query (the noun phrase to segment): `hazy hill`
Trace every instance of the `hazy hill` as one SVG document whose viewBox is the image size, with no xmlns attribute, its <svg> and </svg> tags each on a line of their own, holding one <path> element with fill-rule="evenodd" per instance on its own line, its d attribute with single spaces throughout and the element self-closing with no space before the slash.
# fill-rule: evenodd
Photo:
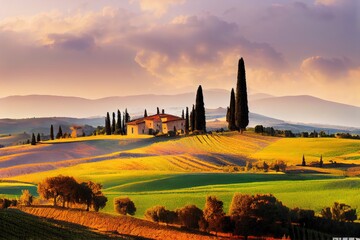
<svg viewBox="0 0 360 240">
<path fill-rule="evenodd" d="M 167 111 L 173 108 L 183 108 L 187 106 L 191 107 L 195 100 L 195 92 L 175 95 L 140 95 L 117 97 L 110 97 L 93 100 L 75 97 L 52 96 L 42 95 L 14 96 L 0 98 L 0 118 L 18 118 L 41 117 L 78 117 L 103 116 L 106 111 L 115 111 L 119 109 L 123 111 L 126 107 L 131 112 L 143 112 L 145 107 L 150 114 L 155 112 L 157 107 L 166 109 Z M 222 106 L 227 106 L 229 101 L 229 92 L 225 90 L 205 90 L 204 93 L 207 108 L 216 108 Z"/>
<path fill-rule="evenodd" d="M 250 101 L 250 106 L 251 111 L 267 116 L 297 123 L 316 123 L 355 127 L 360 127 L 360 107 L 353 106 L 334 102 L 328 101 L 311 96 L 301 95 L 303 96 L 294 96 L 274 97 L 259 99 L 254 101 Z"/>
<path fill-rule="evenodd" d="M 168 113 L 179 114 L 186 106 L 191 107 L 195 100 L 195 93 L 185 93 L 174 95 L 144 95 L 102 98 L 93 100 L 75 97 L 49 96 L 44 95 L 12 96 L 4 98 L 0 98 L 0 118 L 21 118 L 44 117 L 61 117 L 84 118 L 92 116 L 104 116 L 107 111 L 111 112 L 119 109 L 123 111 L 126 107 L 134 117 L 142 116 L 145 107 L 150 115 L 156 112 L 156 107 L 164 108 Z M 337 126 L 360 127 L 360 107 L 337 103 L 310 96 L 292 96 L 276 97 L 266 94 L 259 93 L 249 95 L 249 107 L 251 112 L 277 119 L 288 121 L 295 123 L 304 123 L 333 125 Z M 212 89 L 204 91 L 205 108 L 210 109 L 216 109 L 220 107 L 224 109 L 229 105 L 229 98 L 230 94 L 227 90 Z M 99 125 L 99 123 L 95 123 L 90 125 Z"/>
</svg>

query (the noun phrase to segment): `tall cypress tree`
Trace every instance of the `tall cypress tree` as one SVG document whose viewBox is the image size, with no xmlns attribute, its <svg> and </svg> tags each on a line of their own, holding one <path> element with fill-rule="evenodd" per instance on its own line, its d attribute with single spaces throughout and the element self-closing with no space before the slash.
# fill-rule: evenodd
<svg viewBox="0 0 360 240">
<path fill-rule="evenodd" d="M 35 135 L 36 134 L 32 133 L 31 145 L 36 145 L 36 142 Z"/>
<path fill-rule="evenodd" d="M 195 130 L 206 132 L 206 124 L 205 111 L 203 95 L 202 89 L 201 85 L 199 85 L 196 96 L 195 115 Z"/>
<path fill-rule="evenodd" d="M 189 111 L 188 107 L 186 107 L 185 122 L 185 134 L 189 134 Z"/>
<path fill-rule="evenodd" d="M 56 136 L 57 139 L 59 139 L 63 137 L 63 134 L 61 126 L 59 126 L 58 132 Z"/>
<path fill-rule="evenodd" d="M 194 131 L 195 129 L 195 108 L 193 104 L 192 109 L 190 116 L 190 125 L 191 131 Z"/>
<path fill-rule="evenodd" d="M 147 117 L 148 116 L 147 111 L 145 108 L 144 113 L 144 117 Z"/>
<path fill-rule="evenodd" d="M 54 140 L 54 132 L 53 125 L 51 125 L 50 130 L 50 139 L 53 140 Z"/>
<path fill-rule="evenodd" d="M 236 128 L 242 133 L 246 128 L 249 122 L 249 116 L 248 103 L 247 96 L 246 77 L 245 66 L 243 58 L 239 59 L 238 67 L 237 86 L 236 90 L 235 115 L 235 120 Z"/>
<path fill-rule="evenodd" d="M 112 134 L 115 134 L 116 128 L 115 111 L 114 113 L 113 111 L 112 116 L 112 129 L 111 127 Z"/>
<path fill-rule="evenodd" d="M 106 135 L 111 135 L 111 124 L 109 112 L 108 111 L 105 119 L 105 129 Z"/>
<path fill-rule="evenodd" d="M 162 110 L 162 114 L 165 114 L 165 110 L 163 108 Z"/>
<path fill-rule="evenodd" d="M 232 131 L 237 130 L 235 122 L 235 95 L 233 87 L 231 91 L 230 104 L 230 108 L 229 106 L 227 116 L 228 126 L 229 130 Z"/>
<path fill-rule="evenodd" d="M 184 110 L 182 110 L 182 116 L 181 114 L 182 118 L 182 119 L 186 119 L 185 118 Z"/>
<path fill-rule="evenodd" d="M 121 134 L 122 132 L 122 124 L 121 117 L 121 113 L 118 109 L 117 111 L 117 117 L 116 130 L 116 134 Z"/>
<path fill-rule="evenodd" d="M 41 137 L 39 132 L 37 135 L 37 142 L 40 142 L 41 141 Z"/>
<path fill-rule="evenodd" d="M 302 161 L 302 166 L 306 166 L 306 163 L 304 155 L 303 154 Z"/>
</svg>

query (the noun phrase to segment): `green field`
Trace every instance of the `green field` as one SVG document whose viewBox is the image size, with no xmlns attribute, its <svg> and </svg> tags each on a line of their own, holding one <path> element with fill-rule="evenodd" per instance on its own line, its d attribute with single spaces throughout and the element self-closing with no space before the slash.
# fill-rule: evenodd
<svg viewBox="0 0 360 240">
<path fill-rule="evenodd" d="M 144 211 L 148 208 L 155 205 L 164 205 L 170 209 L 175 209 L 188 204 L 194 204 L 203 208 L 206 195 L 215 195 L 224 201 L 224 205 L 227 211 L 232 197 L 235 192 L 248 193 L 272 193 L 287 206 L 313 209 L 318 213 L 323 207 L 332 205 L 336 201 L 348 204 L 360 210 L 360 177 L 346 177 L 346 169 L 329 166 L 325 168 L 300 168 L 294 166 L 300 163 L 303 153 L 308 163 L 317 161 L 322 153 L 325 165 L 332 159 L 340 163 L 348 163 L 359 164 L 360 154 L 360 141 L 355 140 L 328 138 L 279 138 L 263 136 L 248 132 L 243 135 L 231 133 L 195 136 L 165 140 L 148 139 L 140 140 L 132 147 L 110 154 L 108 160 L 83 163 L 68 167 L 16 176 L 4 179 L 6 181 L 21 181 L 21 183 L 0 182 L 0 196 L 17 197 L 21 194 L 21 189 L 28 189 L 36 195 L 36 183 L 49 176 L 56 176 L 60 174 L 73 176 L 80 181 L 92 180 L 103 184 L 104 192 L 109 199 L 108 203 L 104 211 L 114 214 L 113 205 L 113 199 L 120 196 L 129 196 L 135 203 L 137 208 L 136 217 L 143 217 Z M 224 173 L 221 165 L 232 164 L 245 164 L 245 161 L 260 162 L 265 161 L 270 162 L 283 159 L 291 169 L 319 171 L 325 174 L 301 173 L 282 174 L 278 173 Z M 126 143 L 127 139 L 121 139 L 119 150 Z M 62 146 L 66 149 L 67 143 L 63 142 Z M 55 144 L 62 143 L 59 139 Z M 90 141 L 97 139 L 93 137 Z"/>
</svg>

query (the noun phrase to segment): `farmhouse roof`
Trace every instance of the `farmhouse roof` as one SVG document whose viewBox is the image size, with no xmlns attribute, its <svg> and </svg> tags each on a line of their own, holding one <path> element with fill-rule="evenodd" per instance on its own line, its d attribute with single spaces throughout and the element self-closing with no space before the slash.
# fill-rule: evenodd
<svg viewBox="0 0 360 240">
<path fill-rule="evenodd" d="M 180 117 L 168 114 L 155 114 L 150 116 L 137 119 L 134 120 L 127 123 L 129 125 L 137 125 L 145 122 L 146 121 L 157 121 L 155 120 L 161 121 L 161 119 L 166 118 L 166 121 L 163 121 L 163 123 L 172 122 L 172 121 L 185 120 L 181 118 Z"/>
</svg>

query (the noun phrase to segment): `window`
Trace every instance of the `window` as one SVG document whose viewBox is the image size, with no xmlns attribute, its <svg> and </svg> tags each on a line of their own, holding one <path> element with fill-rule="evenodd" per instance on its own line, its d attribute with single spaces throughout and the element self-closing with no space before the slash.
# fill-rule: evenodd
<svg viewBox="0 0 360 240">
<path fill-rule="evenodd" d="M 132 131 L 132 135 L 134 132 L 134 127 L 132 127 L 131 129 Z"/>
<path fill-rule="evenodd" d="M 145 131 L 144 132 L 144 127 L 142 130 L 143 135 Z"/>
</svg>

